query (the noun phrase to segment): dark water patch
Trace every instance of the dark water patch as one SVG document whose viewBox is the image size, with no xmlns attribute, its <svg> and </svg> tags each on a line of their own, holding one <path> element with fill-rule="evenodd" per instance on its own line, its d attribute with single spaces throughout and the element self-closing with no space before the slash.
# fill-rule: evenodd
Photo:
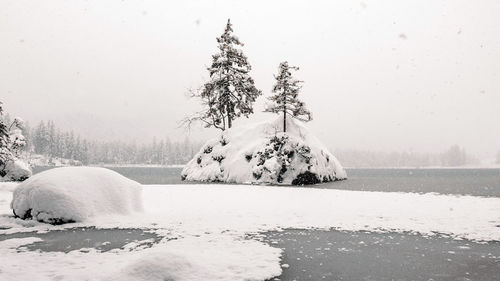
<svg viewBox="0 0 500 281">
<path fill-rule="evenodd" d="M 428 193 L 433 192 L 443 194 L 464 195 L 468 195 L 490 197 L 500 197 L 500 169 L 347 169 L 348 180 L 328 183 L 313 186 L 316 188 L 328 188 L 350 190 L 372 191 Z"/>
<path fill-rule="evenodd" d="M 305 187 L 318 188 L 369 191 L 396 192 L 433 193 L 460 195 L 468 195 L 490 197 L 500 197 L 500 169 L 347 169 L 348 179 L 343 181 L 338 181 L 314 185 L 310 185 Z M 106 167 L 117 172 L 142 184 L 204 184 L 200 182 L 181 181 L 181 174 L 182 168 L 160 167 Z M 34 167 L 32 172 L 37 173 L 55 167 Z"/>
<path fill-rule="evenodd" d="M 110 169 L 119 173 L 125 176 L 142 184 L 179 184 L 186 183 L 181 180 L 180 174 L 183 168 L 161 167 L 104 167 Z M 46 170 L 52 169 L 58 167 L 48 166 L 38 166 L 33 168 L 33 172 L 34 174 L 42 172 Z"/>
<path fill-rule="evenodd" d="M 180 176 L 182 168 L 153 167 L 152 167 L 109 167 L 109 169 L 113 170 L 142 184 L 179 184 L 183 183 Z"/>
<path fill-rule="evenodd" d="M 263 234 L 263 241 L 274 247 L 278 247 L 284 250 L 281 264 L 283 269 L 282 275 L 271 280 L 378 280 L 474 280 L 483 281 L 497 280 L 500 272 L 500 241 L 484 243 L 477 243 L 466 240 L 454 240 L 450 238 L 436 236 L 430 237 L 425 237 L 415 234 L 391 233 L 349 232 L 333 230 L 292 230 L 280 232 L 269 232 Z"/>
<path fill-rule="evenodd" d="M 27 232 L 0 235 L 0 241 L 16 238 L 20 238 L 35 237 L 44 240 L 21 246 L 23 250 L 35 251 L 39 250 L 43 252 L 62 252 L 67 253 L 76 250 L 83 250 L 91 248 L 104 252 L 116 249 L 123 249 L 124 246 L 132 242 L 136 242 L 138 247 L 150 247 L 159 242 L 163 238 L 156 234 L 147 230 L 134 228 L 124 229 L 112 228 L 114 229 L 100 229 L 93 227 L 78 227 L 69 229 L 48 231 L 47 233 Z"/>
</svg>

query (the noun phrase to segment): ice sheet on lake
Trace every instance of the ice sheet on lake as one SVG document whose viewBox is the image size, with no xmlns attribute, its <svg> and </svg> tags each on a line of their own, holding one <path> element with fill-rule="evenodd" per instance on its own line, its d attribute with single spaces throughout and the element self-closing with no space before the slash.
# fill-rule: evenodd
<svg viewBox="0 0 500 281">
<path fill-rule="evenodd" d="M 500 198 L 487 198 L 468 196 L 329 190 L 323 189 L 225 185 L 152 185 L 143 187 L 143 198 L 144 212 L 126 216 L 113 216 L 93 217 L 82 223 L 63 226 L 54 226 L 37 223 L 28 226 L 26 221 L 11 218 L 8 206 L 12 195 L 11 188 L 0 188 L 0 234 L 40 230 L 47 231 L 78 226 L 153 228 L 159 234 L 175 236 L 177 240 L 163 241 L 149 249 L 119 250 L 102 253 L 95 251 L 73 251 L 68 254 L 58 253 L 18 252 L 11 247 L 0 246 L 0 263 L 2 267 L 2 277 L 20 279 L 35 276 L 40 280 L 58 278 L 62 280 L 108 280 L 112 277 L 132 276 L 128 280 L 154 280 L 168 277 L 193 280 L 202 275 L 210 276 L 209 280 L 262 280 L 280 274 L 279 259 L 281 251 L 256 241 L 244 241 L 246 234 L 283 228 L 334 228 L 346 230 L 397 231 L 418 232 L 425 235 L 441 233 L 458 238 L 487 241 L 500 240 Z M 15 266 L 23 263 L 23 271 Z"/>
</svg>

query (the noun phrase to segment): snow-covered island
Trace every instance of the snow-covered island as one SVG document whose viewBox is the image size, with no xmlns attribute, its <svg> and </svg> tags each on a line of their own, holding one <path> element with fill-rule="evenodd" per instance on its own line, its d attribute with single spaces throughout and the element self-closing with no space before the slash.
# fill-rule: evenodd
<svg viewBox="0 0 500 281">
<path fill-rule="evenodd" d="M 312 184 L 347 179 L 346 171 L 337 160 L 319 140 L 311 134 L 301 121 L 290 118 L 286 120 L 287 133 L 282 133 L 283 116 L 259 123 L 240 127 L 236 126 L 223 132 L 219 137 L 208 141 L 188 164 L 184 168 L 181 174 L 183 180 L 196 181 L 268 184 L 287 184 L 297 185 Z"/>
<path fill-rule="evenodd" d="M 207 128 L 211 127 L 221 130 L 219 137 L 207 142 L 182 171 L 181 176 L 182 180 L 252 184 L 275 184 L 298 185 L 315 184 L 346 179 L 346 172 L 337 160 L 320 141 L 315 138 L 302 123 L 312 121 L 312 113 L 306 108 L 306 104 L 298 98 L 303 82 L 293 77 L 292 71 L 298 71 L 298 67 L 289 65 L 286 60 L 279 64 L 271 96 L 267 97 L 268 103 L 263 111 L 278 114 L 278 118 L 273 118 L 267 121 L 246 126 L 232 126 L 235 120 L 243 116 L 249 118 L 254 112 L 253 104 L 262 92 L 255 87 L 254 81 L 249 74 L 251 67 L 239 46 L 243 46 L 239 38 L 233 35 L 232 25 L 228 19 L 225 31 L 217 40 L 220 52 L 213 56 L 213 62 L 209 68 L 210 80 L 192 96 L 200 99 L 204 109 L 185 119 L 188 128 L 193 122 L 201 122 Z"/>
</svg>

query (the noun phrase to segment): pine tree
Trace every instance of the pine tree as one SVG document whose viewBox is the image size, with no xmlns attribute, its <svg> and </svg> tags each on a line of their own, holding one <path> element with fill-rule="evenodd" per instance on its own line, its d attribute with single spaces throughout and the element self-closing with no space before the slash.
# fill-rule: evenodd
<svg viewBox="0 0 500 281">
<path fill-rule="evenodd" d="M 28 122 L 25 122 L 23 127 L 22 130 L 22 134 L 24 135 L 26 142 L 25 150 L 28 152 L 32 152 L 33 148 L 32 137 L 31 132 L 32 134 L 32 130 Z"/>
<path fill-rule="evenodd" d="M 13 156 L 16 158 L 20 156 L 21 152 L 26 146 L 26 139 L 24 135 L 23 134 L 24 125 L 24 121 L 18 117 L 16 117 L 12 122 L 9 127 L 9 149 Z"/>
<path fill-rule="evenodd" d="M 35 131 L 34 136 L 35 153 L 46 155 L 50 152 L 49 151 L 50 140 L 49 140 L 47 128 L 43 120 L 38 124 L 38 126 Z"/>
<path fill-rule="evenodd" d="M 48 155 L 52 157 L 57 157 L 57 144 L 55 126 L 54 122 L 50 119 L 47 124 L 47 132 L 46 130 L 47 138 L 47 143 L 48 143 L 47 147 Z"/>
<path fill-rule="evenodd" d="M 279 114 L 283 114 L 283 132 L 286 132 L 286 119 L 287 115 L 302 121 L 307 122 L 312 120 L 312 113 L 305 107 L 305 103 L 299 100 L 297 97 L 303 82 L 292 77 L 291 70 L 299 70 L 299 68 L 294 66 L 289 66 L 287 61 L 280 63 L 278 75 L 275 75 L 276 83 L 271 91 L 276 94 L 268 98 L 273 103 L 266 108 L 264 112 L 270 112 Z"/>
<path fill-rule="evenodd" d="M 4 170 L 6 162 L 10 160 L 12 157 L 12 155 L 10 151 L 8 146 L 9 142 L 9 134 L 7 126 L 4 121 L 3 116 L 3 106 L 2 108 L 3 103 L 1 101 L 0 103 L 0 176 L 4 176 L 5 174 Z"/>
<path fill-rule="evenodd" d="M 17 117 L 11 122 L 9 117 L 4 118 L 3 109 L 3 104 L 0 100 L 0 176 L 4 176 L 6 173 L 5 169 L 8 161 L 13 161 L 20 155 L 21 151 L 26 145 L 26 140 L 22 133 L 24 123 L 21 119 Z"/>
<path fill-rule="evenodd" d="M 254 86 L 254 81 L 249 74 L 251 67 L 246 57 L 238 46 L 243 46 L 243 44 L 233 33 L 232 25 L 229 18 L 224 33 L 217 39 L 219 52 L 212 56 L 212 65 L 208 68 L 210 79 L 198 92 L 192 93 L 192 97 L 199 97 L 205 109 L 182 121 L 189 127 L 193 121 L 201 121 L 207 127 L 214 127 L 223 130 L 232 127 L 232 121 L 242 115 L 246 117 L 253 113 L 253 104 L 258 96 L 263 93 Z"/>
<path fill-rule="evenodd" d="M 457 145 L 452 145 L 442 156 L 442 165 L 445 166 L 462 166 L 466 164 L 467 160 L 467 155 L 465 149 Z"/>
</svg>

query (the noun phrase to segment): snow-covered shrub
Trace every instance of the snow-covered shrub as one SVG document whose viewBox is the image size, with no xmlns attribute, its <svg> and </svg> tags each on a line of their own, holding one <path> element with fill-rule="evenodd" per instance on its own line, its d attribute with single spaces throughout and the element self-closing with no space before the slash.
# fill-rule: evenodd
<svg viewBox="0 0 500 281">
<path fill-rule="evenodd" d="M 142 201 L 141 196 L 142 188 L 140 184 L 108 169 L 92 167 L 65 167 L 48 170 L 33 176 L 19 185 L 14 191 L 11 206 L 15 216 L 24 219 L 31 219 L 54 224 L 82 221 L 92 216 L 112 214 L 128 214 L 142 209 Z"/>
<path fill-rule="evenodd" d="M 305 185 L 344 179 L 347 177 L 344 169 L 336 159 L 315 137 L 310 134 L 301 121 L 293 119 L 287 120 L 287 133 L 282 133 L 283 118 L 279 117 L 274 119 L 251 126 L 243 127 L 235 127 L 226 131 L 218 138 L 208 141 L 195 156 L 185 167 L 181 174 L 183 180 L 221 182 L 250 183 L 282 184 Z"/>
<path fill-rule="evenodd" d="M 18 160 L 8 161 L 5 166 L 5 170 L 6 172 L 3 178 L 4 180 L 9 181 L 23 181 L 30 177 L 32 173 L 30 166 L 26 163 L 22 161 L 17 159 Z"/>
<path fill-rule="evenodd" d="M 26 146 L 26 139 L 24 135 L 23 136 L 22 131 L 24 128 L 24 122 L 21 118 L 17 117 L 15 117 L 11 125 L 10 126 L 9 139 L 10 139 L 9 143 L 11 152 L 12 152 L 15 157 L 19 157 L 20 154 L 22 149 Z"/>
<path fill-rule="evenodd" d="M 2 106 L 3 104 L 0 100 L 0 180 L 8 180 L 21 181 L 31 176 L 31 170 L 25 163 L 21 162 L 18 158 L 26 144 L 26 140 L 22 133 L 22 129 L 24 128 L 24 122 L 21 118 L 17 117 L 11 122 L 4 120 L 3 110 Z"/>
</svg>

